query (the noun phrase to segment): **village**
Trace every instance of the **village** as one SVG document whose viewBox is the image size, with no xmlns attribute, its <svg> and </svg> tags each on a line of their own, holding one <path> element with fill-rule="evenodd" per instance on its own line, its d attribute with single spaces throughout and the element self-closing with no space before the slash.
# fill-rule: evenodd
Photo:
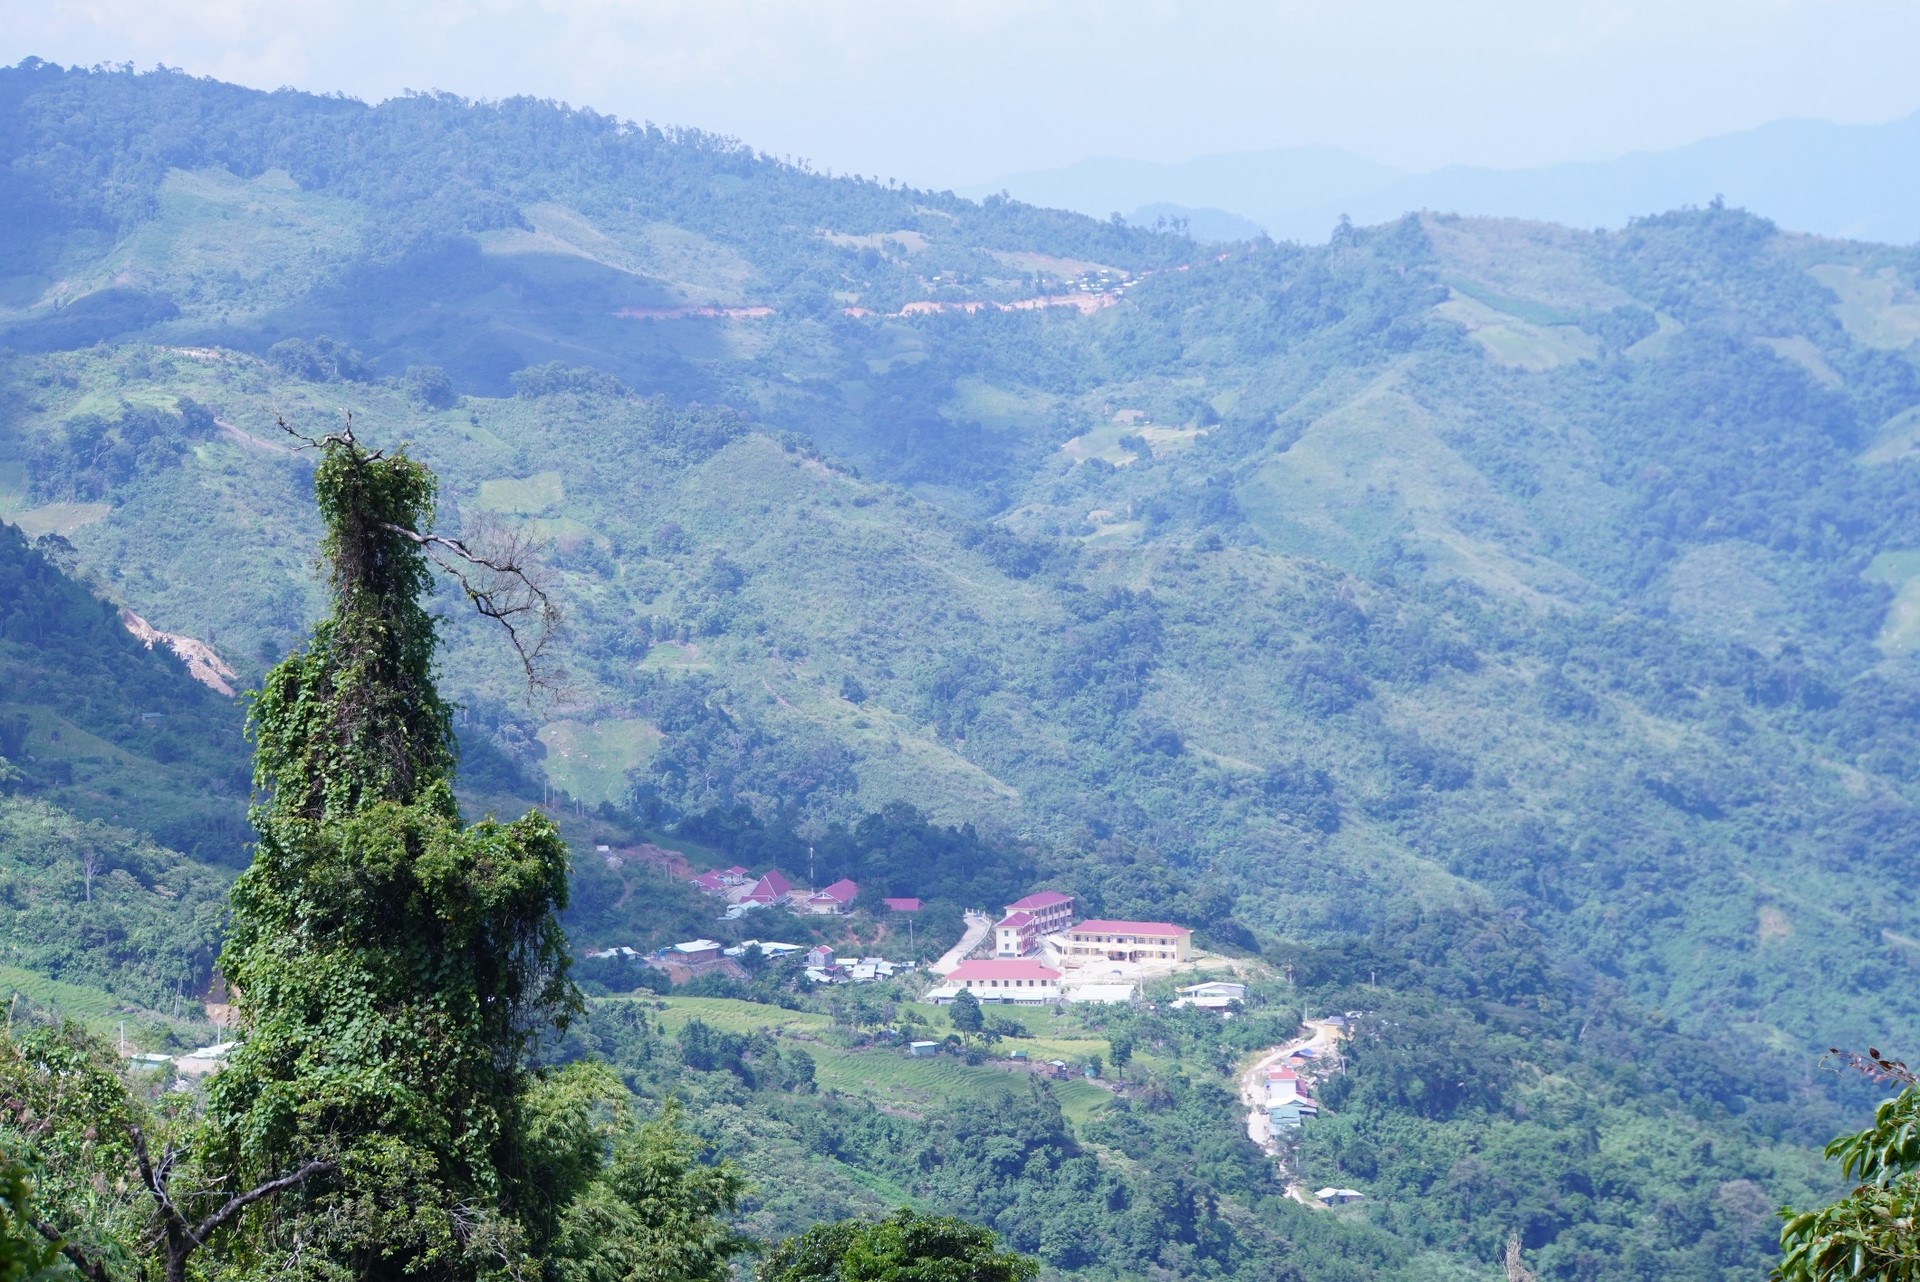
<svg viewBox="0 0 1920 1282">
<path fill-rule="evenodd" d="M 866 984 L 925 975 L 920 1001 L 949 1008 L 966 996 L 980 1006 L 1136 1005 L 1153 981 L 1186 978 L 1196 981 L 1174 986 L 1167 1007 L 1200 1009 L 1230 1021 L 1245 1004 L 1248 986 L 1241 977 L 1217 978 L 1224 961 L 1195 949 L 1191 928 L 1171 922 L 1079 917 L 1075 894 L 1043 888 L 1004 905 L 997 917 L 973 909 L 965 913 L 963 935 L 938 959 L 925 965 L 873 956 L 844 957 L 829 945 L 750 940 L 729 947 L 708 938 L 684 941 L 644 954 L 630 948 L 598 950 L 589 957 L 620 957 L 666 971 L 675 984 L 717 969 L 743 974 L 738 962 L 750 951 L 772 960 L 800 954 L 805 980 L 812 985 Z M 1292 1181 L 1285 1156 L 1301 1128 L 1321 1113 L 1314 1095 L 1316 1081 L 1340 1068 L 1340 1046 L 1355 1012 L 1305 1020 L 1298 1037 L 1255 1055 L 1236 1075 L 1248 1139 L 1274 1158 L 1287 1196 L 1317 1210 L 1362 1200 L 1358 1190 L 1333 1186 L 1311 1191 Z M 845 878 L 818 890 L 796 888 L 778 870 L 755 876 L 735 865 L 687 877 L 689 885 L 726 904 L 720 919 L 733 922 L 750 913 L 780 908 L 799 918 L 846 916 L 854 911 L 861 887 Z M 926 907 L 918 897 L 888 897 L 877 900 L 879 916 L 908 924 Z M 934 1040 L 913 1040 L 903 1048 L 912 1057 L 939 1055 L 944 1048 Z M 1065 1075 L 1065 1062 L 1030 1065 L 1034 1071 Z M 1027 1053 L 1015 1048 L 1007 1059 L 1024 1062 Z"/>
<path fill-rule="evenodd" d="M 1171 922 L 1076 918 L 1076 896 L 1048 888 L 1007 903 L 997 919 L 978 911 L 967 911 L 962 939 L 923 969 L 937 981 L 921 997 L 934 1005 L 949 1005 L 964 991 L 977 1002 L 1037 1006 L 1059 1003 L 1134 1003 L 1144 982 L 1196 969 L 1191 929 Z M 872 983 L 919 971 L 917 963 L 891 961 L 877 956 L 841 957 L 833 947 L 751 939 L 730 947 L 717 940 L 701 938 L 671 944 L 645 954 L 626 945 L 587 951 L 588 959 L 625 959 L 663 970 L 676 982 L 736 962 L 750 951 L 772 959 L 803 953 L 806 979 L 815 984 Z M 857 883 L 844 877 L 819 890 L 797 888 L 776 869 L 755 877 L 739 865 L 687 877 L 692 887 L 725 903 L 721 921 L 737 921 L 751 913 L 780 908 L 797 917 L 836 917 L 851 914 L 861 891 Z M 1245 984 L 1209 980 L 1180 989 L 1175 1003 L 1226 1013 L 1245 996 Z M 888 896 L 878 901 L 883 915 L 908 923 L 925 909 L 922 899 Z"/>
</svg>

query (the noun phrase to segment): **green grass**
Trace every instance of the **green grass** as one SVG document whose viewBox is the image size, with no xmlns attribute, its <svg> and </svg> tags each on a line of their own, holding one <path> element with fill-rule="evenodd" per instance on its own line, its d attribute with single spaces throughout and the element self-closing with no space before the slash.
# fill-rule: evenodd
<svg viewBox="0 0 1920 1282">
<path fill-rule="evenodd" d="M 1492 359 L 1504 365 L 1539 372 L 1599 356 L 1599 341 L 1574 325 L 1560 322 L 1542 324 L 1522 319 L 1458 291 L 1454 297 L 1434 308 L 1436 313 L 1463 326 Z"/>
<path fill-rule="evenodd" d="M 1882 268 L 1871 277 L 1856 266 L 1830 263 L 1813 266 L 1809 273 L 1838 296 L 1834 311 L 1847 333 L 1865 345 L 1886 350 L 1904 349 L 1920 339 L 1920 299 L 1902 284 L 1893 267 Z"/>
<path fill-rule="evenodd" d="M 36 537 L 47 534 L 70 535 L 77 530 L 101 520 L 111 514 L 111 505 L 104 503 L 83 503 L 61 502 L 16 512 L 10 515 L 10 520 L 29 536 Z"/>
<path fill-rule="evenodd" d="M 479 487 L 481 506 L 493 511 L 522 515 L 540 515 L 565 503 L 566 495 L 561 473 L 550 469 L 525 478 L 500 478 L 483 481 Z"/>
<path fill-rule="evenodd" d="M 537 736 L 548 751 L 544 764 L 545 773 L 558 786 L 590 806 L 623 800 L 627 790 L 626 771 L 646 763 L 662 742 L 661 732 L 648 721 L 610 719 L 593 722 L 562 720 L 543 725 Z"/>
<path fill-rule="evenodd" d="M 713 1028 L 736 1033 L 750 1033 L 762 1028 L 822 1032 L 831 1027 L 830 1016 L 807 1011 L 796 1011 L 749 1001 L 727 998 L 669 996 L 657 999 L 662 1024 L 670 1032 L 676 1032 L 688 1022 L 697 1019 Z"/>
</svg>

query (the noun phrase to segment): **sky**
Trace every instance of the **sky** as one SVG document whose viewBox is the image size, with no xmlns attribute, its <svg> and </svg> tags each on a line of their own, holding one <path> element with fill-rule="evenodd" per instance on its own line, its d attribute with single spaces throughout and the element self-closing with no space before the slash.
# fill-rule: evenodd
<svg viewBox="0 0 1920 1282">
<path fill-rule="evenodd" d="M 1873 124 L 1920 110 L 1911 56 L 1920 46 L 1920 4 L 1910 0 L 1256 0 L 1180 3 L 1158 0 L 224 0 L 0 0 L 0 63 L 33 56 L 68 64 L 161 64 L 265 89 L 284 85 L 375 100 L 416 89 L 492 98 L 528 93 L 653 123 L 697 126 L 824 169 L 954 189 L 1098 155 L 1168 162 L 1223 152 L 1326 143 L 1417 172 L 1456 162 L 1515 167 L 1665 148 L 1787 117 Z"/>
</svg>

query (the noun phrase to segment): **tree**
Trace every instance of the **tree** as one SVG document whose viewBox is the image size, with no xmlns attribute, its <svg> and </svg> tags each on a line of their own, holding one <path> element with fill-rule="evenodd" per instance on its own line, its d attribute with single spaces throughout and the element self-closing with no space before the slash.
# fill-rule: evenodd
<svg viewBox="0 0 1920 1282">
<path fill-rule="evenodd" d="M 528 1104 L 538 1080 L 530 1062 L 539 1038 L 579 1008 L 557 914 L 566 902 L 567 852 L 553 823 L 537 810 L 512 823 L 462 823 L 451 788 L 455 751 L 449 710 L 434 687 L 435 623 L 423 604 L 436 562 L 452 570 L 479 611 L 515 629 L 511 593 L 533 591 L 543 629 L 551 613 L 516 563 L 483 557 L 431 531 L 437 483 L 430 471 L 404 454 L 365 449 L 348 431 L 310 443 L 322 455 L 314 478 L 332 606 L 306 646 L 270 672 L 250 711 L 261 803 L 251 816 L 260 838 L 251 868 L 234 884 L 232 929 L 219 966 L 234 986 L 241 1044 L 208 1089 L 209 1164 L 236 1189 L 281 1177 L 290 1160 L 327 1162 L 326 1173 L 285 1197 L 248 1246 L 262 1271 L 301 1266 L 349 1277 L 468 1278 L 525 1262 L 546 1247 L 539 1215 L 550 1166 L 528 1132 Z M 524 661 L 538 654 L 514 634 Z M 470 582 L 461 566 L 495 578 Z"/>
<path fill-rule="evenodd" d="M 881 1221 L 844 1221 L 816 1226 L 776 1245 L 757 1273 L 758 1282 L 1029 1282 L 1038 1275 L 1038 1263 L 1031 1258 L 1000 1250 L 993 1231 L 950 1217 L 926 1216 L 904 1208 Z"/>
<path fill-rule="evenodd" d="M 1131 1059 L 1134 1049 L 1134 1039 L 1128 1032 L 1116 1032 L 1109 1036 L 1109 1057 L 1118 1075 L 1124 1079 L 1126 1068 Z"/>
<path fill-rule="evenodd" d="M 979 1033 L 983 1026 L 983 1017 L 978 1001 L 969 990 L 963 988 L 954 998 L 949 1010 L 950 1019 L 956 1030 L 970 1035 Z"/>
<path fill-rule="evenodd" d="M 65 1272 L 58 1237 L 49 1238 L 37 1227 L 32 1204 L 32 1188 L 29 1169 L 17 1156 L 0 1157 L 0 1282 L 37 1282 L 60 1277 Z"/>
<path fill-rule="evenodd" d="M 728 1261 L 746 1250 L 751 1242 L 729 1228 L 724 1217 L 732 1213 L 747 1186 L 732 1164 L 701 1162 L 702 1144 L 682 1128 L 678 1108 L 669 1104 L 660 1117 L 621 1138 L 605 1170 L 565 1211 L 555 1243 L 554 1270 L 561 1282 L 723 1282 L 732 1275 Z"/>
<path fill-rule="evenodd" d="M 1826 1157 L 1840 1162 L 1845 1176 L 1859 1182 L 1849 1195 L 1816 1212 L 1782 1211 L 1781 1260 L 1772 1275 L 1781 1282 L 1850 1282 L 1874 1278 L 1878 1282 L 1909 1282 L 1920 1277 L 1920 1079 L 1900 1061 L 1889 1060 L 1872 1048 L 1865 1056 L 1830 1052 L 1875 1080 L 1901 1084 L 1900 1094 L 1878 1106 L 1872 1126 L 1856 1134 L 1838 1137 L 1826 1146 Z"/>
</svg>

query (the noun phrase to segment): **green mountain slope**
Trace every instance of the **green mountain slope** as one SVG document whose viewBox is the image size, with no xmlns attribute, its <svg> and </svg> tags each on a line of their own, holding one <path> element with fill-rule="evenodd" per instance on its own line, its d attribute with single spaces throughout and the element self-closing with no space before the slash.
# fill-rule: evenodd
<svg viewBox="0 0 1920 1282">
<path fill-rule="evenodd" d="M 1919 828 L 1920 258 L 1906 250 L 1789 236 L 1734 209 L 1681 210 L 1611 234 L 1435 215 L 1345 232 L 1320 249 L 1260 243 L 1202 255 L 1178 239 L 1037 211 L 806 173 L 706 137 L 637 128 L 543 104 L 411 99 L 378 107 L 192 81 L 25 66 L 0 74 L 10 255 L 0 296 L 0 506 L 36 527 L 65 529 L 78 568 L 162 629 L 212 639 L 249 676 L 283 653 L 313 610 L 309 461 L 273 420 L 318 433 L 349 408 L 365 437 L 412 448 L 443 477 L 442 528 L 501 518 L 537 529 L 569 621 L 566 696 L 531 708 L 498 641 L 448 599 L 446 688 L 465 705 L 463 735 L 611 815 L 789 859 L 825 831 L 899 800 L 988 834 L 1106 913 L 1189 919 L 1214 943 L 1260 951 L 1327 998 L 1362 1004 L 1372 982 L 1480 1028 L 1437 1047 L 1571 1063 L 1612 1121 L 1620 1153 L 1681 1112 L 1741 1127 L 1743 1155 L 1820 1139 L 1837 1095 L 1811 1059 L 1825 1045 L 1913 1040 L 1920 918 L 1910 875 Z M 1426 1115 L 1381 1087 L 1364 1141 L 1378 1151 L 1487 1133 L 1487 1116 Z M 1467 1105 L 1512 1121 L 1544 1105 L 1518 1085 Z M 1573 1233 L 1575 1200 L 1614 1192 L 1574 1191 L 1541 1234 Z M 1765 1245 L 1746 1220 L 1726 1250 L 1751 1263 Z M 1760 1161 L 1714 1178 L 1777 1187 Z M 1715 1047 L 1711 1064 L 1684 1063 L 1689 1037 Z"/>
</svg>

